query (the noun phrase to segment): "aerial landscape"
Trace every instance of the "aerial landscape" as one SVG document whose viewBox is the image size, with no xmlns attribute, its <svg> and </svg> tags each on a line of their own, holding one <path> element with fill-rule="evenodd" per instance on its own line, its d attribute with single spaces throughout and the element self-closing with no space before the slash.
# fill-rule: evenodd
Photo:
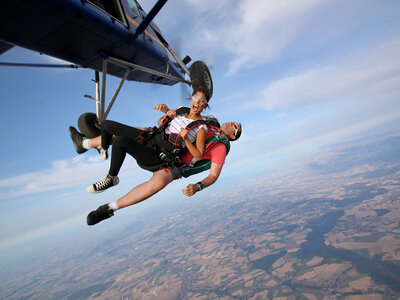
<svg viewBox="0 0 400 300">
<path fill-rule="evenodd" d="M 0 151 L 0 299 L 137 300 L 247 299 L 252 300 L 400 300 L 400 0 L 279 0 L 179 0 L 24 0 L 20 1 L 0 1 L 0 125 L 2 144 Z M 97 136 L 106 130 L 104 119 L 133 127 L 150 128 L 182 106 L 189 107 L 196 120 L 217 118 L 221 125 L 230 124 L 229 155 L 220 152 L 209 171 L 171 181 L 166 165 L 157 165 L 157 175 L 138 166 L 133 149 L 126 154 L 119 140 L 106 151 Z M 203 150 L 215 140 L 196 139 L 194 157 L 203 160 Z M 157 147 L 152 144 L 141 152 L 153 160 Z M 123 138 L 130 147 L 132 136 L 113 132 Z M 206 91 L 192 91 L 199 83 Z M 154 129 L 138 137 L 151 137 Z M 214 128 L 216 140 L 221 137 L 218 129 Z"/>
<path fill-rule="evenodd" d="M 377 138 L 372 142 L 338 146 L 318 155 L 266 177 L 254 176 L 230 194 L 216 192 L 215 197 L 192 203 L 174 205 L 152 216 L 137 220 L 112 237 L 105 237 L 100 244 L 84 245 L 78 250 L 64 249 L 47 264 L 40 260 L 32 263 L 32 271 L 27 273 L 2 274 L 1 298 L 36 299 L 50 298 L 85 299 L 328 299 L 334 298 L 359 299 L 398 299 L 400 294 L 400 163 L 398 159 L 400 136 L 394 135 L 383 139 Z"/>
</svg>

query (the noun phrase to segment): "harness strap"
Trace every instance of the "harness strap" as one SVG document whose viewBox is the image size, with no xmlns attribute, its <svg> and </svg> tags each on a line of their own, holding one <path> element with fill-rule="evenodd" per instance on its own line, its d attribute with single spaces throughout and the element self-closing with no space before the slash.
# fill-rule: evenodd
<svg viewBox="0 0 400 300">
<path fill-rule="evenodd" d="M 167 163 L 176 166 L 183 166 L 179 156 L 182 149 L 183 138 L 179 134 L 175 133 L 166 134 L 165 129 L 171 121 L 173 119 L 167 115 L 163 120 L 159 128 L 155 127 L 148 129 L 137 138 L 137 141 L 143 144 L 147 144 L 150 148 L 154 148 L 154 151 L 158 152 L 160 158 Z M 218 135 L 221 132 L 219 123 L 208 120 L 194 120 L 188 124 L 185 128 L 188 132 L 192 129 L 201 125 L 205 125 Z M 189 113 L 190 109 L 186 107 L 181 107 L 175 112 L 179 115 L 183 115 Z M 206 140 L 206 152 L 216 143 L 214 141 L 209 144 Z M 195 165 L 196 161 L 194 157 L 190 164 Z"/>
<path fill-rule="evenodd" d="M 141 144 L 146 144 L 148 140 L 149 140 L 157 134 L 158 130 L 158 128 L 156 127 L 146 127 L 142 133 L 136 138 L 136 141 Z"/>
<path fill-rule="evenodd" d="M 218 133 L 213 135 L 206 140 L 205 143 L 205 149 L 204 153 L 206 153 L 212 148 L 219 142 L 222 142 L 226 147 L 226 154 L 228 154 L 230 149 L 230 144 L 228 138 L 223 134 L 220 133 L 223 131 L 219 131 Z M 200 160 L 197 160 L 194 156 L 190 162 L 185 165 L 190 168 L 191 168 Z"/>
<path fill-rule="evenodd" d="M 189 131 L 190 130 L 198 126 L 203 125 L 207 125 L 207 127 L 210 127 L 214 129 L 215 131 L 220 132 L 222 131 L 218 128 L 221 126 L 217 123 L 212 121 L 204 120 L 194 120 L 185 127 L 185 129 Z"/>
<path fill-rule="evenodd" d="M 164 131 L 166 127 L 171 121 L 173 119 L 167 115 L 166 115 L 162 122 L 161 126 L 160 126 Z"/>
<path fill-rule="evenodd" d="M 168 141 L 175 146 L 179 146 L 178 147 L 182 145 L 183 141 L 183 139 L 179 134 L 175 133 L 170 133 L 168 136 Z"/>
</svg>

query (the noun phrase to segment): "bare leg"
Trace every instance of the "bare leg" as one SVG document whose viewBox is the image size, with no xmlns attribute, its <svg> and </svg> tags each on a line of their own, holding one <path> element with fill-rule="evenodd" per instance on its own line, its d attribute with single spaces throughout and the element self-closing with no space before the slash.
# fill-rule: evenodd
<svg viewBox="0 0 400 300">
<path fill-rule="evenodd" d="M 173 179 L 171 172 L 166 172 L 163 170 L 159 170 L 153 174 L 150 180 L 139 185 L 134 188 L 127 194 L 116 201 L 119 208 L 123 208 L 132 205 L 136 204 L 150 197 L 162 189 L 172 181 Z M 105 204 L 99 207 L 94 211 L 90 212 L 87 217 L 87 224 L 91 226 L 111 217 L 114 215 L 113 211 L 118 208 L 113 208 L 114 203 L 110 204 Z"/>
<path fill-rule="evenodd" d="M 139 185 L 134 188 L 124 196 L 117 200 L 118 207 L 123 208 L 143 201 L 152 196 L 161 190 L 171 182 L 173 181 L 173 177 L 170 171 L 166 172 L 165 170 L 159 170 L 153 174 L 149 181 L 143 183 Z"/>
<path fill-rule="evenodd" d="M 90 139 L 90 147 L 93 148 L 97 148 L 101 147 L 101 136 L 97 136 L 97 137 Z M 111 146 L 114 141 L 116 137 L 114 134 L 112 138 L 111 144 Z"/>
<path fill-rule="evenodd" d="M 97 148 L 101 146 L 101 136 L 97 136 L 97 137 L 90 139 L 90 147 L 93 148 Z"/>
</svg>

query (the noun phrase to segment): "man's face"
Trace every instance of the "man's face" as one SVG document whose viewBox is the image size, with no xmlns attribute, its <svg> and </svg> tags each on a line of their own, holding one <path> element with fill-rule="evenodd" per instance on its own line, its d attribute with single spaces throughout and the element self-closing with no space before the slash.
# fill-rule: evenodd
<svg viewBox="0 0 400 300">
<path fill-rule="evenodd" d="M 233 140 L 237 139 L 236 138 L 237 132 L 238 132 L 240 128 L 240 124 L 239 124 L 235 122 L 230 122 L 222 124 L 221 128 L 223 132 L 224 132 L 226 136 Z"/>
</svg>

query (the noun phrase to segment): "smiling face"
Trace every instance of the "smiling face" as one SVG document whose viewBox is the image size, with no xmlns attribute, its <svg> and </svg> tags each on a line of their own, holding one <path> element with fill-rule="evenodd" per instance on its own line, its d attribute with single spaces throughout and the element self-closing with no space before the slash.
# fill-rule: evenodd
<svg viewBox="0 0 400 300">
<path fill-rule="evenodd" d="M 221 125 L 221 129 L 227 137 L 231 140 L 235 140 L 241 135 L 239 134 L 241 131 L 241 127 L 240 123 L 234 122 L 228 122 Z"/>
<path fill-rule="evenodd" d="M 200 91 L 197 91 L 191 98 L 191 113 L 193 114 L 200 115 L 203 109 L 207 107 L 207 102 L 206 97 L 204 93 Z"/>
</svg>

